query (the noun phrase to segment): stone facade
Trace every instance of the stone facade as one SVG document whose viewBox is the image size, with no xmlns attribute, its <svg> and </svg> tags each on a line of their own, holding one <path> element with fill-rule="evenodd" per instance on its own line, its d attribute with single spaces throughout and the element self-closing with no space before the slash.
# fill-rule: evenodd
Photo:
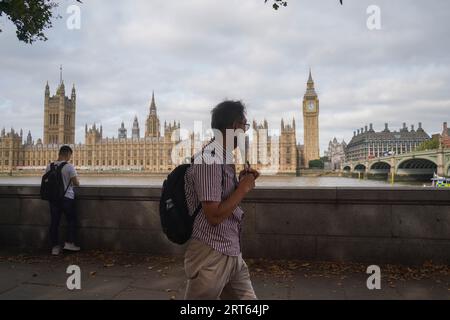
<svg viewBox="0 0 450 320">
<path fill-rule="evenodd" d="M 291 259 L 329 261 L 348 261 L 370 263 L 421 263 L 428 261 L 450 264 L 450 234 L 447 229 L 450 223 L 450 190 L 432 190 L 428 188 L 373 188 L 319 187 L 315 188 L 257 188 L 251 191 L 242 203 L 246 221 L 243 225 L 242 234 L 243 254 L 247 257 L 273 259 Z M 79 245 L 86 250 L 113 250 L 180 256 L 184 253 L 185 247 L 171 243 L 162 232 L 158 211 L 161 188 L 152 188 L 116 186 L 112 187 L 82 187 L 77 189 L 78 235 Z M 0 221 L 0 241 L 2 248 L 45 249 L 48 245 L 48 227 L 50 218 L 47 203 L 39 199 L 39 186 L 0 186 L 0 195 L 2 202 Z M 361 286 L 365 285 L 365 279 L 361 278 Z"/>
<path fill-rule="evenodd" d="M 172 163 L 172 149 L 180 140 L 179 135 L 172 139 L 172 133 L 180 127 L 180 123 L 165 124 L 163 133 L 161 135 L 154 94 L 152 98 L 145 137 L 139 137 L 139 124 L 136 116 L 134 120 L 131 138 L 127 138 L 127 131 L 123 123 L 119 131 L 118 138 L 103 138 L 103 127 L 85 125 L 85 143 L 74 144 L 75 104 L 75 89 L 72 90 L 72 99 L 64 97 L 64 85 L 62 81 L 55 97 L 50 97 L 48 83 L 45 90 L 44 121 L 44 142 L 39 138 L 35 144 L 29 132 L 24 145 L 22 133 L 18 134 L 13 129 L 7 134 L 3 128 L 0 137 L 0 171 L 7 172 L 18 169 L 42 169 L 50 162 L 57 159 L 59 149 L 61 145 L 66 144 L 71 146 L 74 152 L 72 162 L 79 170 L 133 170 L 146 171 L 154 173 L 166 173 L 172 170 L 176 164 Z M 64 122 L 58 121 L 65 118 Z"/>
<path fill-rule="evenodd" d="M 164 132 L 161 131 L 154 92 L 151 99 L 148 116 L 145 122 L 145 136 L 141 138 L 138 117 L 134 118 L 130 138 L 123 122 L 118 130 L 117 138 L 103 137 L 103 127 L 95 124 L 91 126 L 85 125 L 85 134 L 84 143 L 75 144 L 75 125 L 76 97 L 75 86 L 73 86 L 70 99 L 65 96 L 64 83 L 61 76 L 60 84 L 55 95 L 51 97 L 48 82 L 45 88 L 44 119 L 44 139 L 34 142 L 29 131 L 25 144 L 22 132 L 17 133 L 12 129 L 7 134 L 4 128 L 0 136 L 0 172 L 7 172 L 20 169 L 32 169 L 41 170 L 50 162 L 57 158 L 60 146 L 64 144 L 70 145 L 74 151 L 72 162 L 80 170 L 111 171 L 133 170 L 154 173 L 168 173 L 178 164 L 187 160 L 200 147 L 191 133 L 188 139 L 182 141 L 179 132 L 181 122 L 164 123 Z M 264 172 L 276 174 L 296 174 L 300 166 L 307 166 L 309 160 L 319 158 L 318 127 L 318 109 L 319 103 L 310 72 L 304 103 L 305 146 L 297 144 L 295 119 L 291 124 L 285 124 L 282 118 L 280 134 L 275 136 L 269 136 L 267 120 L 259 125 L 253 121 L 252 140 L 246 138 L 246 146 L 247 158 L 253 166 Z M 311 110 L 309 102 L 313 102 L 313 110 Z M 177 131 L 179 135 L 173 136 Z"/>
<path fill-rule="evenodd" d="M 309 76 L 307 84 L 307 89 L 303 99 L 303 105 L 304 135 L 304 161 L 305 167 L 309 167 L 309 161 L 318 159 L 320 158 L 319 143 L 319 123 L 318 119 L 319 115 L 319 101 L 318 96 L 315 90 L 314 83 L 312 76 L 310 71 Z"/>
<path fill-rule="evenodd" d="M 262 124 L 257 124 L 257 122 L 253 120 L 252 131 L 252 139 L 249 143 L 248 154 L 249 152 L 249 160 L 253 167 L 264 173 L 271 174 L 295 174 L 297 170 L 298 156 L 296 142 L 296 137 L 295 120 L 293 119 L 292 125 L 290 124 L 285 125 L 283 118 L 281 121 L 281 128 L 279 136 L 269 135 L 269 127 L 267 122 L 265 119 Z"/>
<path fill-rule="evenodd" d="M 45 88 L 44 113 L 44 127 L 43 144 L 75 144 L 75 125 L 76 103 L 76 95 L 75 86 L 73 86 L 70 99 L 65 96 L 65 87 L 62 78 L 55 96 L 50 96 L 50 89 L 48 83 Z"/>
<path fill-rule="evenodd" d="M 450 128 L 448 128 L 447 123 L 448 122 L 444 122 L 443 125 L 443 130 L 441 136 L 441 144 L 443 148 L 450 148 Z"/>
<path fill-rule="evenodd" d="M 330 164 L 330 169 L 333 170 L 340 170 L 341 166 L 345 161 L 345 152 L 346 144 L 343 140 L 340 144 L 335 137 L 333 140 L 329 142 L 328 149 L 329 150 L 325 151 L 325 156 L 328 157 Z"/>
<path fill-rule="evenodd" d="M 423 142 L 430 139 L 430 137 L 424 130 L 420 121 L 417 130 L 414 129 L 414 124 L 409 131 L 404 122 L 403 127 L 398 131 L 390 131 L 386 122 L 385 129 L 380 132 L 375 132 L 371 123 L 369 127 L 361 128 L 354 132 L 354 136 L 345 149 L 346 161 L 362 160 L 381 157 L 390 155 L 407 153 L 413 151 Z"/>
<path fill-rule="evenodd" d="M 280 152 L 280 158 L 279 162 L 280 164 L 279 169 L 279 173 L 284 174 L 289 174 L 296 173 L 298 157 L 297 152 L 296 134 L 295 119 L 292 120 L 292 125 L 284 123 L 283 118 L 281 121 L 281 130 L 279 146 Z"/>
</svg>

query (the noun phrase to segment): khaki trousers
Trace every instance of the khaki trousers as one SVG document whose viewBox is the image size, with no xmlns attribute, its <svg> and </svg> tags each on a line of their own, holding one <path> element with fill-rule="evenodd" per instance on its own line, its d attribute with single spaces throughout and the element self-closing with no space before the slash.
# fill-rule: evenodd
<svg viewBox="0 0 450 320">
<path fill-rule="evenodd" d="M 188 279 L 185 295 L 185 300 L 211 300 L 224 299 L 228 300 L 237 299 L 257 299 L 253 289 L 248 268 L 241 254 L 238 256 L 227 256 L 217 251 L 200 241 L 195 239 L 191 239 L 186 251 L 184 263 L 186 275 Z"/>
</svg>

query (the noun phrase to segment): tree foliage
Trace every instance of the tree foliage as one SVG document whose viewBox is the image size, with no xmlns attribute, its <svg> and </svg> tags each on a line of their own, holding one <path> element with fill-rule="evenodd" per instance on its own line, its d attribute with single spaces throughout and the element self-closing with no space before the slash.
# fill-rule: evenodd
<svg viewBox="0 0 450 320">
<path fill-rule="evenodd" d="M 0 0 L 0 17 L 4 16 L 14 24 L 16 28 L 16 34 L 18 39 L 26 43 L 32 43 L 38 40 L 46 42 L 47 38 L 44 33 L 44 30 L 52 27 L 52 18 L 60 18 L 60 16 L 55 16 L 53 9 L 59 5 L 56 2 L 51 0 Z M 82 2 L 79 0 L 75 0 L 80 3 Z"/>
<path fill-rule="evenodd" d="M 281 0 L 272 0 L 273 2 L 273 6 L 272 4 L 273 9 L 277 10 L 281 7 L 286 7 L 287 5 L 287 1 Z M 267 1 L 269 0 L 265 0 L 265 3 L 269 2 Z"/>
<path fill-rule="evenodd" d="M 59 4 L 53 0 L 0 0 L 0 19 L 3 15 L 15 25 L 17 38 L 26 43 L 32 43 L 38 40 L 43 41 L 48 40 L 43 31 L 52 27 L 52 19 L 60 18 L 60 15 L 55 16 L 53 10 Z M 282 7 L 287 7 L 288 1 L 286 0 L 271 0 L 273 9 L 277 10 Z M 73 0 L 81 3 L 83 2 L 80 0 Z M 265 4 L 270 0 L 264 0 Z M 342 6 L 342 0 L 339 0 L 341 4 Z M 2 31 L 0 27 L 0 34 Z"/>
<path fill-rule="evenodd" d="M 439 138 L 435 136 L 431 139 L 423 142 L 417 147 L 416 151 L 421 151 L 438 149 L 440 145 Z"/>
<path fill-rule="evenodd" d="M 274 3 L 272 5 L 273 9 L 277 10 L 281 7 L 286 7 L 288 3 L 288 1 L 286 0 L 270 0 Z M 343 0 L 339 0 L 340 4 L 343 5 Z M 264 0 L 266 4 L 269 0 Z"/>
<path fill-rule="evenodd" d="M 309 168 L 319 169 L 323 169 L 324 167 L 324 163 L 321 159 L 317 159 L 315 160 L 310 160 L 309 163 Z"/>
</svg>

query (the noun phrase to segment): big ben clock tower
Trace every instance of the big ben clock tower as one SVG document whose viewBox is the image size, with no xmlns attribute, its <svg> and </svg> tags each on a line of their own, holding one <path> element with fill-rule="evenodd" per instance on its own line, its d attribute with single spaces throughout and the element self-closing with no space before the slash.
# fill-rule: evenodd
<svg viewBox="0 0 450 320">
<path fill-rule="evenodd" d="M 309 160 L 315 160 L 320 158 L 319 147 L 319 127 L 318 123 L 319 109 L 319 100 L 314 87 L 314 82 L 311 75 L 311 71 L 310 69 L 309 78 L 307 84 L 307 89 L 303 99 L 303 111 L 304 133 L 304 162 L 305 167 L 309 167 Z"/>
</svg>

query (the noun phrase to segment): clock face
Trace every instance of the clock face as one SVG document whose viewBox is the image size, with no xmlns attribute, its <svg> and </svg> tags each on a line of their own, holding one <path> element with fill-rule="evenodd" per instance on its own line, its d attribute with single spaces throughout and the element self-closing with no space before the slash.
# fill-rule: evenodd
<svg viewBox="0 0 450 320">
<path fill-rule="evenodd" d="M 308 111 L 315 111 L 315 103 L 313 101 L 309 101 L 307 107 Z"/>
</svg>

